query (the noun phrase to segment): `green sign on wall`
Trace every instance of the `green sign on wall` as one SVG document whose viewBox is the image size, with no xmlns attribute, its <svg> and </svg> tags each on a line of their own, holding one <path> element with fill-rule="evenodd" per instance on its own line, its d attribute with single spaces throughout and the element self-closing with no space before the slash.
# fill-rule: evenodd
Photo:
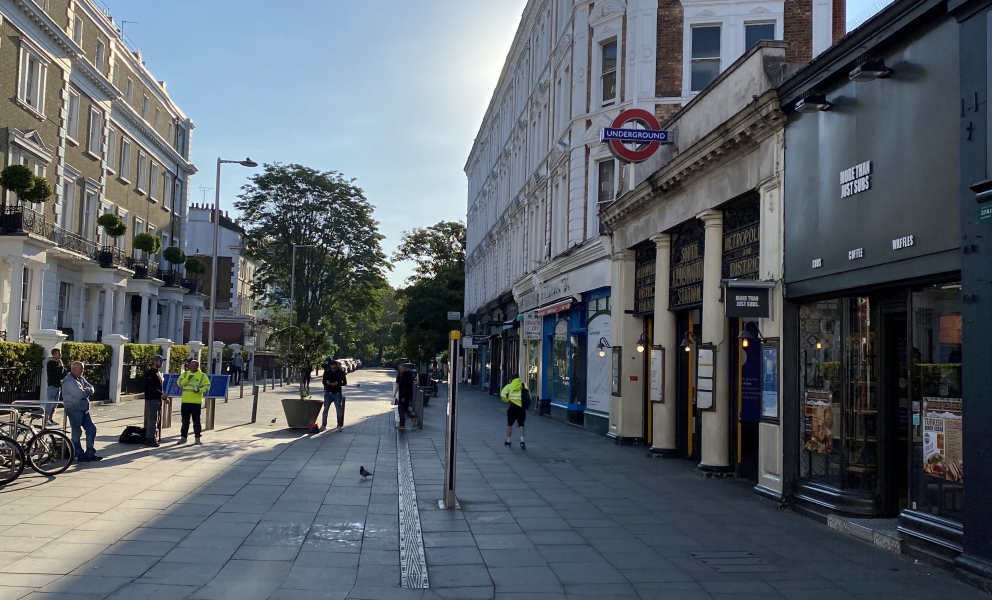
<svg viewBox="0 0 992 600">
<path fill-rule="evenodd" d="M 977 208 L 977 224 L 992 223 L 992 202 L 980 203 Z"/>
</svg>

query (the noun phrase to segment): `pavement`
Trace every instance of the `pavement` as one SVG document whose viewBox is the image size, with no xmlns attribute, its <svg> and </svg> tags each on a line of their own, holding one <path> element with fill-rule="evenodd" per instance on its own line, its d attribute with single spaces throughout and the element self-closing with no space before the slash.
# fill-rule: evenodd
<svg viewBox="0 0 992 600">
<path fill-rule="evenodd" d="M 178 410 L 161 448 L 123 446 L 115 442 L 124 425 L 140 424 L 141 401 L 93 408 L 102 462 L 77 465 L 54 479 L 27 473 L 0 492 L 0 599 L 237 599 L 438 599 L 563 600 L 567 598 L 696 599 L 977 599 L 989 596 L 955 580 L 950 573 L 838 533 L 809 519 L 759 503 L 747 482 L 697 478 L 689 461 L 648 459 L 643 448 L 621 447 L 579 428 L 531 415 L 527 424 L 527 451 L 504 447 L 505 406 L 498 399 L 463 388 L 459 396 L 458 511 L 439 510 L 443 479 L 445 391 L 426 408 L 425 428 L 395 432 L 390 372 L 366 369 L 350 375 L 345 430 L 314 435 L 286 429 L 279 399 L 297 397 L 295 386 L 260 393 L 257 424 L 250 424 L 251 394 L 217 405 L 216 429 L 204 433 L 202 446 L 174 446 L 179 426 Z M 400 586 L 398 451 L 404 438 L 409 446 L 430 589 L 405 589 Z M 375 474 L 364 481 L 358 474 L 361 465 Z"/>
</svg>

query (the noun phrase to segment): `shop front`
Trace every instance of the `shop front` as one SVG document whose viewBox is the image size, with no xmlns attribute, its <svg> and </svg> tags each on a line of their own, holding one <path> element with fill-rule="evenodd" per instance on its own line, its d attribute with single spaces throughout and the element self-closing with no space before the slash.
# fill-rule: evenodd
<svg viewBox="0 0 992 600">
<path fill-rule="evenodd" d="M 786 451 L 793 480 L 789 489 L 796 508 L 842 529 L 851 518 L 890 519 L 875 526 L 899 531 L 905 550 L 949 562 L 962 550 L 965 491 L 963 464 L 968 395 L 961 378 L 967 364 L 962 342 L 961 239 L 959 188 L 958 139 L 960 100 L 951 90 L 957 86 L 957 24 L 949 18 L 916 34 L 892 35 L 884 45 L 866 50 L 872 59 L 892 67 L 891 77 L 860 80 L 848 74 L 865 60 L 866 46 L 852 41 L 831 50 L 831 60 L 812 67 L 784 87 L 783 108 L 787 112 L 785 202 L 786 357 Z M 807 113 L 794 110 L 795 103 L 813 88 L 830 102 L 845 102 L 844 109 Z"/>
</svg>

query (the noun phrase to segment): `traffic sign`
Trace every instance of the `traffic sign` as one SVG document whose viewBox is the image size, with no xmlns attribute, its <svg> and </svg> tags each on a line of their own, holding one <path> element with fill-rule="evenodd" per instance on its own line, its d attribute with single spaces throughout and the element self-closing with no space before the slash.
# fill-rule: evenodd
<svg viewBox="0 0 992 600">
<path fill-rule="evenodd" d="M 452 311 L 448 311 L 447 314 L 447 320 L 452 321 L 459 321 L 461 318 L 461 314 L 460 312 Z"/>
<path fill-rule="evenodd" d="M 672 143 L 672 137 L 670 131 L 662 130 L 660 124 L 653 114 L 643 109 L 631 109 L 622 112 L 616 117 L 609 128 L 604 128 L 601 134 L 601 141 L 608 144 L 611 152 L 619 161 L 630 163 L 638 163 L 646 160 L 655 153 L 660 145 Z M 624 144 L 633 143 L 638 145 L 632 148 Z M 640 129 L 633 127 L 639 125 Z"/>
</svg>

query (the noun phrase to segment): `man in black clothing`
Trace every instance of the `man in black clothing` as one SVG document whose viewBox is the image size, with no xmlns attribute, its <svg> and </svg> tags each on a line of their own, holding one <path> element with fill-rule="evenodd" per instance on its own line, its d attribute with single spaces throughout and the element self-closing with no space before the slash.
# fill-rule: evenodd
<svg viewBox="0 0 992 600">
<path fill-rule="evenodd" d="M 395 428 L 401 430 L 405 430 L 405 426 L 406 414 L 412 401 L 415 381 L 413 372 L 409 367 L 409 365 L 401 363 L 398 368 L 398 374 L 396 380 L 396 393 L 398 402 L 399 420 L 399 425 Z"/>
<path fill-rule="evenodd" d="M 348 385 L 345 373 L 336 361 L 331 361 L 324 371 L 322 379 L 324 390 L 324 411 L 322 421 L 321 430 L 326 429 L 330 405 L 334 404 L 336 409 L 337 423 L 337 430 L 341 432 L 343 428 L 344 412 L 344 406 L 343 387 Z"/>
<path fill-rule="evenodd" d="M 164 378 L 160 371 L 164 361 L 164 357 L 157 355 L 152 358 L 150 365 L 144 375 L 144 390 L 145 404 L 144 411 L 145 445 L 157 447 L 159 443 L 157 437 L 158 424 L 163 401 L 169 404 L 170 398 L 164 393 L 163 386 Z"/>
<path fill-rule="evenodd" d="M 61 351 L 58 347 L 51 350 L 51 358 L 46 362 L 47 383 L 48 387 L 47 392 L 47 396 L 48 402 L 45 406 L 45 427 L 54 427 L 58 425 L 54 420 L 54 414 L 61 390 L 61 385 L 62 381 L 69 372 L 65 366 L 61 358 Z"/>
</svg>

